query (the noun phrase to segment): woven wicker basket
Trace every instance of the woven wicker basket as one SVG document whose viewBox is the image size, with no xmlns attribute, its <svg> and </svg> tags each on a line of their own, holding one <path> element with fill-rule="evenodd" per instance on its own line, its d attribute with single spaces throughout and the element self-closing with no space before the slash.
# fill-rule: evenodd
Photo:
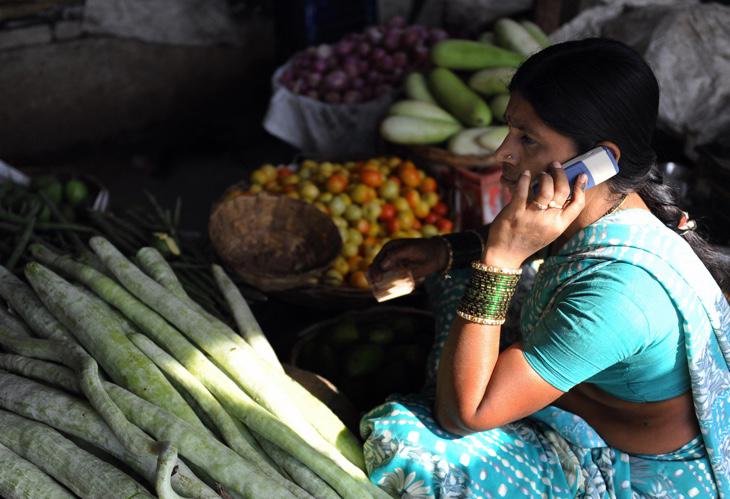
<svg viewBox="0 0 730 499">
<path fill-rule="evenodd" d="M 280 291 L 316 284 L 322 274 L 332 263 L 342 249 L 342 242 L 337 229 L 331 219 L 310 204 L 283 196 L 256 195 L 236 197 L 220 203 L 213 209 L 209 221 L 209 236 L 220 258 L 245 281 L 265 292 Z"/>
</svg>

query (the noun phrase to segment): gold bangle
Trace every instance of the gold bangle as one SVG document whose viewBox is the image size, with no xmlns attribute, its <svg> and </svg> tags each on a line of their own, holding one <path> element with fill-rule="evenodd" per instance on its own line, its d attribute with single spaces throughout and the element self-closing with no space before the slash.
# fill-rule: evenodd
<svg viewBox="0 0 730 499">
<path fill-rule="evenodd" d="M 507 320 L 503 318 L 499 319 L 489 319 L 483 318 L 460 311 L 462 310 L 457 310 L 457 315 L 466 320 L 470 322 L 476 323 L 482 325 L 502 325 Z"/>
<path fill-rule="evenodd" d="M 472 264 L 472 268 L 485 272 L 493 274 L 512 275 L 519 276 L 522 272 L 522 268 L 514 269 L 498 267 L 489 265 L 485 265 L 478 261 L 474 261 Z"/>
</svg>

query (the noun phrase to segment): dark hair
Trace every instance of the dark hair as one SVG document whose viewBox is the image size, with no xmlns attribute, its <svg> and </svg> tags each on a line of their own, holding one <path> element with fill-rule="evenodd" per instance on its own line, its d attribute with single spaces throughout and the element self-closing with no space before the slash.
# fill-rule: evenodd
<svg viewBox="0 0 730 499">
<path fill-rule="evenodd" d="M 621 42 L 597 37 L 552 45 L 527 59 L 516 72 L 510 84 L 510 91 L 518 93 L 530 103 L 540 118 L 550 127 L 572 139 L 578 151 L 584 152 L 594 147 L 601 141 L 611 141 L 620 148 L 619 174 L 607 182 L 611 191 L 617 194 L 638 193 L 656 217 L 676 231 L 684 213 L 677 205 L 677 194 L 673 188 L 663 183 L 663 177 L 656 163 L 657 156 L 651 145 L 657 119 L 659 99 L 659 85 L 650 67 L 636 51 Z M 727 289 L 730 279 L 721 254 L 693 230 L 680 231 L 723 290 Z"/>
</svg>

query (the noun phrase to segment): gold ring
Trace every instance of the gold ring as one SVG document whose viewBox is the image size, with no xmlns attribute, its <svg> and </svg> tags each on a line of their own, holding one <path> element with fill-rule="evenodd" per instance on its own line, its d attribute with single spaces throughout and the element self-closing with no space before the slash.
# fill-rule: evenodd
<svg viewBox="0 0 730 499">
<path fill-rule="evenodd" d="M 544 211 L 548 209 L 548 205 L 545 205 L 540 203 L 535 200 L 532 201 L 532 202 L 539 210 Z"/>
</svg>

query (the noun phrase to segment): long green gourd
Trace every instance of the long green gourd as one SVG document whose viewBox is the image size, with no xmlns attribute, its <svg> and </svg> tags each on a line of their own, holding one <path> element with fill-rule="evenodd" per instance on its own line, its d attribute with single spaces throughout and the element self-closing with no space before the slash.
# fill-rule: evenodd
<svg viewBox="0 0 730 499">
<path fill-rule="evenodd" d="M 260 407 L 225 374 L 179 332 L 155 312 L 151 310 L 115 282 L 91 268 L 76 262 L 66 256 L 56 257 L 52 252 L 36 246 L 31 248 L 35 257 L 67 273 L 88 286 L 104 299 L 120 310 L 143 331 L 166 349 L 209 389 L 231 415 L 241 420 L 250 428 L 279 446 L 314 471 L 343 497 L 358 497 L 359 484 L 330 460 L 321 454 L 268 411 Z M 363 497 L 375 494 L 359 493 Z"/>
<path fill-rule="evenodd" d="M 21 336 L 28 337 L 32 336 L 31 332 L 25 325 L 22 321 L 13 316 L 2 307 L 0 307 L 0 326 L 11 332 L 17 336 Z"/>
<path fill-rule="evenodd" d="M 106 382 L 105 388 L 116 403 L 128 417 L 137 425 L 160 441 L 168 441 L 177 447 L 179 453 L 192 463 L 204 470 L 214 479 L 233 492 L 244 497 L 259 498 L 265 497 L 296 498 L 291 492 L 275 483 L 255 466 L 242 458 L 232 450 L 216 440 L 202 437 L 194 431 L 188 423 L 116 385 Z"/>
<path fill-rule="evenodd" d="M 56 431 L 45 425 L 0 409 L 0 442 L 17 454 L 34 464 L 61 483 L 78 496 L 83 497 L 98 497 L 122 499 L 152 497 L 144 487 L 115 467 L 80 448 Z"/>
<path fill-rule="evenodd" d="M 63 340 L 75 342 L 72 335 L 66 329 L 44 306 L 27 284 L 26 284 L 4 267 L 0 265 L 0 294 L 10 305 L 15 312 L 20 315 L 37 336 L 44 338 Z"/>
<path fill-rule="evenodd" d="M 147 444 L 142 452 L 130 452 L 117 438 L 106 423 L 87 402 L 62 391 L 14 374 L 6 373 L 0 370 L 0 407 L 6 410 L 43 423 L 64 433 L 80 439 L 104 451 L 128 465 L 142 476 L 152 485 L 156 482 L 156 471 L 157 455 L 153 450 L 156 442 L 137 428 L 137 437 L 146 440 Z M 172 475 L 172 485 L 179 494 L 188 497 L 197 497 L 205 499 L 219 499 L 218 495 L 197 477 L 182 461 L 178 461 L 176 474 Z M 56 375 L 44 381 L 52 382 Z"/>
<path fill-rule="evenodd" d="M 77 380 L 77 375 L 69 368 L 56 364 L 26 357 L 21 355 L 5 354 L 0 354 L 0 368 L 32 379 L 41 380 L 62 388 L 72 393 L 79 394 L 82 393 Z"/>
<path fill-rule="evenodd" d="M 201 429 L 206 429 L 189 406 L 154 364 L 131 344 L 118 321 L 90 298 L 53 272 L 37 263 L 33 262 L 27 265 L 25 270 L 26 276 L 41 300 L 55 316 L 71 330 L 83 346 L 102 366 L 115 382 L 126 387 L 148 400 L 164 408 Z"/>
<path fill-rule="evenodd" d="M 46 499 L 75 499 L 74 495 L 32 463 L 24 459 L 5 446 L 0 443 L 0 497 L 11 499 L 39 498 Z"/>
<path fill-rule="evenodd" d="M 234 419 L 227 413 L 223 407 L 207 389 L 204 385 L 173 358 L 144 335 L 136 334 L 130 337 L 133 343 L 146 355 L 167 375 L 176 381 L 190 393 L 219 429 L 229 447 L 242 457 L 248 460 L 261 469 L 261 473 L 296 495 L 300 492 L 299 486 L 289 488 L 290 482 L 265 460 L 261 459 L 259 451 L 253 447 L 241 432 Z"/>
<path fill-rule="evenodd" d="M 271 368 L 246 344 L 233 344 L 228 338 L 230 330 L 222 332 L 220 326 L 207 320 L 187 306 L 163 287 L 143 273 L 102 237 L 93 237 L 90 242 L 92 248 L 117 278 L 128 290 L 191 338 L 225 369 L 227 373 L 263 406 L 277 416 L 311 445 L 330 458 L 366 488 L 380 490 L 373 486 L 362 471 L 364 464 L 360 444 L 341 422 L 341 429 L 337 427 L 334 439 L 347 458 L 342 455 L 334 445 L 323 438 L 303 417 L 313 417 L 306 410 L 301 413 L 292 410 L 290 390 L 295 385 L 286 381 L 286 377 Z M 300 386 L 313 404 L 323 404 Z"/>
<path fill-rule="evenodd" d="M 278 370 L 284 371 L 275 352 L 255 318 L 248 304 L 238 288 L 225 272 L 221 266 L 213 264 L 212 271 L 214 278 L 230 309 L 240 333 L 252 348 L 265 360 L 272 366 Z"/>
</svg>

